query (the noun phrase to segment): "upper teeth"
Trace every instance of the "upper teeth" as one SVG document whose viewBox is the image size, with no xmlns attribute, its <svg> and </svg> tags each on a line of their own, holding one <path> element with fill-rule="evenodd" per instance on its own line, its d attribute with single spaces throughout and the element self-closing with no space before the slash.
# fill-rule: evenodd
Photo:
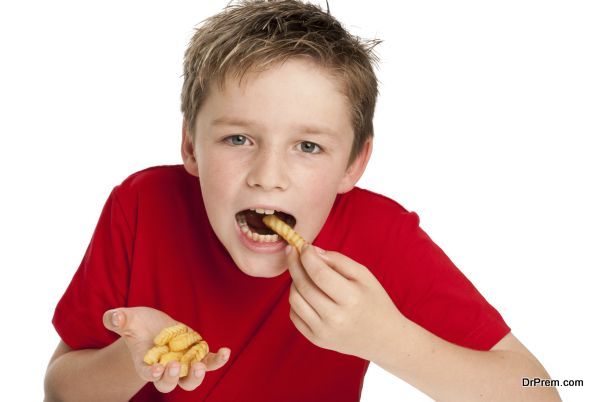
<svg viewBox="0 0 600 402">
<path fill-rule="evenodd" d="M 275 211 L 273 210 L 257 208 L 255 209 L 251 208 L 250 210 L 262 214 L 270 215 L 274 214 Z"/>
</svg>

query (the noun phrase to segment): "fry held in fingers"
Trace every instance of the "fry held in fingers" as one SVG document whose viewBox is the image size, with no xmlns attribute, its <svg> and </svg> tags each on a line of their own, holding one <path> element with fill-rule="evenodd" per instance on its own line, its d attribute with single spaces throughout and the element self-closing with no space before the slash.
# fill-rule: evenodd
<svg viewBox="0 0 600 402">
<path fill-rule="evenodd" d="M 179 377 L 184 377 L 188 375 L 191 364 L 197 361 L 201 361 L 209 353 L 209 347 L 199 334 L 183 324 L 178 324 L 173 326 L 165 328 L 155 337 L 154 342 L 155 346 L 149 349 L 146 353 L 143 359 L 146 364 L 151 365 L 158 363 L 164 365 L 171 361 L 178 361 L 181 365 Z"/>
<path fill-rule="evenodd" d="M 298 251 L 300 253 L 305 241 L 298 233 L 293 230 L 290 226 L 274 215 L 268 215 L 262 218 L 263 222 L 291 245 L 295 247 Z"/>
</svg>

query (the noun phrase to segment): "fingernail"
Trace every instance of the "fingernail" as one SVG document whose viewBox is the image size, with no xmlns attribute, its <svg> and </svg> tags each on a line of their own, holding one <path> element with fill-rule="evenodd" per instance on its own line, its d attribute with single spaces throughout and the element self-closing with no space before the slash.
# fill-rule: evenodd
<svg viewBox="0 0 600 402">
<path fill-rule="evenodd" d="M 152 371 L 152 375 L 155 379 L 156 378 L 160 377 L 162 373 L 162 369 L 158 368 L 157 368 Z"/>
<path fill-rule="evenodd" d="M 196 378 L 200 378 L 202 375 L 204 371 L 205 370 L 199 369 L 195 370 L 194 371 L 194 375 Z"/>
<path fill-rule="evenodd" d="M 111 318 L 112 325 L 116 327 L 119 327 L 119 321 L 120 323 L 119 317 L 119 313 L 116 311 L 112 313 Z"/>
<path fill-rule="evenodd" d="M 292 248 L 291 245 L 287 245 L 285 249 L 285 254 L 288 255 L 290 254 Z"/>
<path fill-rule="evenodd" d="M 180 368 L 178 367 L 180 366 L 174 366 L 176 367 L 171 367 L 169 370 L 169 375 L 173 377 L 178 376 Z"/>
<path fill-rule="evenodd" d="M 222 353 L 222 356 L 224 360 L 227 360 L 229 358 L 230 354 L 230 352 L 228 351 L 226 351 Z"/>
</svg>

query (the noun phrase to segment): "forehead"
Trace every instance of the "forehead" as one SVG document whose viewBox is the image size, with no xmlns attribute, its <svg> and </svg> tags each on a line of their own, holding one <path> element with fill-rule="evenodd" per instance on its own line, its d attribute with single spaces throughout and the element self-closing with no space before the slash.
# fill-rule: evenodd
<svg viewBox="0 0 600 402">
<path fill-rule="evenodd" d="M 227 76 L 222 85 L 212 84 L 207 97 L 200 111 L 200 118 L 211 125 L 245 125 L 287 128 L 293 126 L 306 132 L 315 132 L 329 134 L 335 134 L 351 130 L 351 123 L 349 102 L 343 91 L 340 82 L 327 70 L 313 62 L 302 59 L 290 59 L 282 63 L 276 64 L 260 72 L 248 71 L 241 77 L 231 74 Z"/>
</svg>

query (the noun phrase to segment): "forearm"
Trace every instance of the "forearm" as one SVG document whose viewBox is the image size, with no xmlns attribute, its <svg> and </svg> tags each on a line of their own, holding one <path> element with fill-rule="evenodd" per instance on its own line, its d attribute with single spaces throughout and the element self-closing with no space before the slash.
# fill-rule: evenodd
<svg viewBox="0 0 600 402">
<path fill-rule="evenodd" d="M 455 345 L 438 337 L 403 317 L 396 321 L 384 335 L 388 339 L 384 339 L 378 344 L 390 346 L 377 351 L 372 361 L 386 370 L 414 386 L 438 401 L 504 401 L 508 400 L 531 401 L 560 401 L 556 388 L 536 387 L 522 387 L 522 377 L 549 378 L 548 374 L 539 363 L 520 353 L 509 351 L 477 351 Z"/>
<path fill-rule="evenodd" d="M 65 402 L 72 401 L 129 401 L 146 383 L 136 372 L 125 341 L 121 338 L 103 349 L 91 349 L 71 351 L 55 359 L 48 368 L 45 380 L 45 402 L 61 401 Z"/>
</svg>

